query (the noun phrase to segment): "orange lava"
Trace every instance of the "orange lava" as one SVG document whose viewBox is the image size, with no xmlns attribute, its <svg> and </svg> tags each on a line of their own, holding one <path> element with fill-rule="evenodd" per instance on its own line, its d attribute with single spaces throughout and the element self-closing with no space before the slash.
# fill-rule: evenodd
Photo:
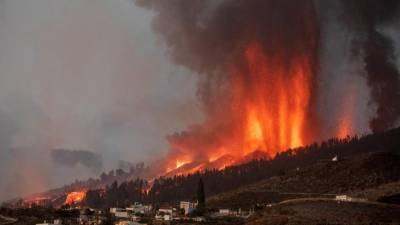
<svg viewBox="0 0 400 225">
<path fill-rule="evenodd" d="M 272 158 L 277 152 L 292 148 L 298 147 L 304 144 L 304 139 L 302 135 L 305 131 L 304 127 L 308 108 L 310 100 L 310 84 L 311 68 L 307 66 L 307 57 L 298 57 L 288 70 L 278 62 L 265 56 L 257 43 L 252 43 L 245 51 L 245 61 L 248 66 L 249 75 L 235 75 L 233 80 L 234 98 L 233 104 L 242 106 L 242 116 L 248 119 L 243 120 L 245 129 L 239 130 L 238 136 L 243 136 L 241 146 L 245 155 L 256 150 L 262 150 L 268 153 Z M 242 88 L 245 86 L 255 87 L 257 88 Z M 239 79 L 246 78 L 251 75 L 252 79 Z M 233 73 L 243 73 L 240 70 Z"/>
<path fill-rule="evenodd" d="M 64 203 L 65 204 L 76 204 L 82 202 L 83 199 L 85 198 L 86 192 L 82 191 L 74 191 L 76 192 L 72 192 L 68 194 Z"/>
</svg>

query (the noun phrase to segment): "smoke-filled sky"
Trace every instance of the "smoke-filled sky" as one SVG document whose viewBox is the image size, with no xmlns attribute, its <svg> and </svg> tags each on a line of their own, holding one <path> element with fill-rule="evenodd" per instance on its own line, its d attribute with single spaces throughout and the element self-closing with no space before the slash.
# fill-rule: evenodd
<svg viewBox="0 0 400 225">
<path fill-rule="evenodd" d="M 164 55 L 163 44 L 152 31 L 150 24 L 152 13 L 136 6 L 129 0 L 64 0 L 60 1 L 46 0 L 0 0 L 0 201 L 19 195 L 44 190 L 50 187 L 56 187 L 77 179 L 97 175 L 103 170 L 114 168 L 121 159 L 135 163 L 142 161 L 149 162 L 166 153 L 167 147 L 165 137 L 168 133 L 183 129 L 189 124 L 200 119 L 198 107 L 195 97 L 195 77 L 185 69 L 171 64 Z M 94 152 L 85 154 L 82 151 L 51 152 L 52 149 L 84 150 Z M 87 159 L 95 155 L 94 163 L 90 163 L 90 159 L 81 160 L 83 154 Z"/>
<path fill-rule="evenodd" d="M 291 147 L 340 135 L 340 127 L 345 127 L 344 134 L 360 134 L 388 129 L 399 124 L 400 110 L 400 56 L 399 3 L 395 0 L 363 0 L 321 1 L 305 0 L 301 3 L 290 0 L 61 0 L 0 0 L 0 200 L 59 186 L 74 180 L 97 175 L 104 170 L 115 168 L 120 160 L 131 162 L 151 162 L 165 157 L 175 159 L 183 153 L 203 161 L 209 160 L 210 152 L 220 149 L 221 155 L 248 144 L 245 132 L 250 118 L 255 119 L 257 143 L 249 148 L 278 146 Z M 295 137 L 296 141 L 271 145 L 266 139 L 286 140 Z M 264 129 L 271 117 L 280 117 L 271 123 L 272 131 Z M 283 130 L 280 121 L 287 126 Z M 294 110 L 298 115 L 292 116 Z"/>
</svg>

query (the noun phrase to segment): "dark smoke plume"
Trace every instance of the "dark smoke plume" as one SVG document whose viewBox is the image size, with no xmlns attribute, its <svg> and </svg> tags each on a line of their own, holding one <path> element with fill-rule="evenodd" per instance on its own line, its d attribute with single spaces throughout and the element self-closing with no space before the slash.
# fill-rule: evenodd
<svg viewBox="0 0 400 225">
<path fill-rule="evenodd" d="M 344 17 L 349 28 L 355 31 L 356 36 L 353 46 L 355 55 L 361 54 L 364 58 L 367 82 L 371 89 L 371 103 L 377 106 L 376 115 L 370 120 L 370 127 L 373 132 L 377 132 L 385 130 L 394 126 L 400 115 L 400 74 L 395 64 L 395 58 L 393 42 L 389 37 L 387 37 L 379 31 L 380 26 L 390 25 L 398 15 L 399 11 L 400 1 L 394 0 L 351 0 L 353 1 L 344 0 L 345 13 Z"/>
<path fill-rule="evenodd" d="M 86 167 L 95 171 L 100 171 L 103 165 L 101 157 L 101 155 L 89 151 L 83 150 L 77 150 L 59 149 L 55 149 L 51 151 L 51 156 L 54 161 L 65 166 L 72 167 L 76 166 L 80 164 Z"/>
<path fill-rule="evenodd" d="M 299 2 L 287 0 L 270 0 L 266 1 L 252 0 L 193 0 L 189 1 L 183 0 L 173 0 L 169 1 L 157 0 L 135 0 L 136 4 L 152 10 L 156 12 L 156 17 L 153 21 L 153 27 L 165 40 L 169 46 L 169 56 L 177 63 L 186 66 L 199 73 L 208 75 L 212 74 L 220 76 L 226 75 L 220 71 L 241 53 L 246 44 L 255 38 L 262 43 L 265 51 L 272 52 L 279 47 L 280 57 L 295 55 L 297 52 L 313 50 L 316 54 L 318 50 L 315 41 L 318 37 L 319 32 L 315 33 L 316 13 L 313 2 L 309 0 Z M 285 46 L 276 46 L 284 42 Z"/>
<path fill-rule="evenodd" d="M 287 71 L 282 72 L 283 76 L 290 76 L 289 70 L 293 68 L 299 58 L 305 56 L 303 67 L 310 68 L 310 100 L 308 109 L 312 109 L 314 101 L 318 67 L 319 39 L 319 27 L 316 10 L 312 0 L 295 1 L 287 0 L 175 0 L 168 1 L 160 0 L 135 0 L 136 4 L 154 11 L 156 15 L 153 21 L 153 27 L 166 42 L 168 46 L 168 54 L 175 63 L 188 67 L 199 75 L 198 95 L 201 101 L 206 117 L 204 123 L 193 126 L 187 131 L 170 135 L 167 139 L 172 147 L 178 149 L 170 155 L 195 154 L 196 160 L 202 160 L 203 153 L 221 146 L 239 146 L 235 133 L 245 128 L 238 128 L 245 118 L 241 117 L 244 104 L 235 104 L 233 97 L 237 90 L 233 90 L 233 83 L 239 80 L 243 82 L 244 93 L 243 100 L 251 102 L 255 98 L 252 94 L 256 89 L 260 80 L 266 81 L 265 77 L 255 75 L 250 72 L 251 66 L 243 59 L 249 46 L 255 43 L 268 58 L 275 61 L 268 62 L 271 67 L 286 68 Z M 311 110 L 306 115 L 309 121 L 314 120 Z M 305 129 L 316 131 L 315 123 L 310 123 L 314 126 Z M 240 74 L 232 74 L 232 70 L 239 68 Z M 269 98 L 274 98 L 274 94 L 272 90 Z M 311 132 L 301 132 L 302 135 L 307 135 Z M 306 137 L 307 141 L 314 138 Z M 274 83 L 273 78 L 269 83 Z"/>
</svg>

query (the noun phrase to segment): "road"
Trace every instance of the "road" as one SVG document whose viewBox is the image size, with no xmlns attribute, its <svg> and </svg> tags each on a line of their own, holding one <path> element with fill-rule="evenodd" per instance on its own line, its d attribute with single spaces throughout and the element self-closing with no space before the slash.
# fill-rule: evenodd
<svg viewBox="0 0 400 225">
<path fill-rule="evenodd" d="M 2 215 L 0 215 L 0 219 L 6 221 L 4 222 L 0 222 L 1 225 L 10 224 L 14 223 L 18 221 L 18 219 L 13 218 Z"/>
</svg>

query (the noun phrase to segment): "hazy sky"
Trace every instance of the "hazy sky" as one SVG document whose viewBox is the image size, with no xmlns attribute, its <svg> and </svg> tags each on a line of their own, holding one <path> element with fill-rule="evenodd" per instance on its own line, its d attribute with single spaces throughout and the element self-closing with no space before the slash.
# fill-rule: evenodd
<svg viewBox="0 0 400 225">
<path fill-rule="evenodd" d="M 166 153 L 168 149 L 165 138 L 168 133 L 181 130 L 194 121 L 200 120 L 199 107 L 196 100 L 195 77 L 183 68 L 171 64 L 165 55 L 165 46 L 152 30 L 150 24 L 152 16 L 151 12 L 136 7 L 131 0 L 37 0 L 33 1 L 21 0 L 0 0 L 0 200 L 26 193 L 60 185 L 73 180 L 90 176 L 93 172 L 79 165 L 73 168 L 58 165 L 49 157 L 51 149 L 60 148 L 89 150 L 101 154 L 105 169 L 112 168 L 121 159 L 133 162 L 143 161 L 148 162 Z"/>
</svg>

